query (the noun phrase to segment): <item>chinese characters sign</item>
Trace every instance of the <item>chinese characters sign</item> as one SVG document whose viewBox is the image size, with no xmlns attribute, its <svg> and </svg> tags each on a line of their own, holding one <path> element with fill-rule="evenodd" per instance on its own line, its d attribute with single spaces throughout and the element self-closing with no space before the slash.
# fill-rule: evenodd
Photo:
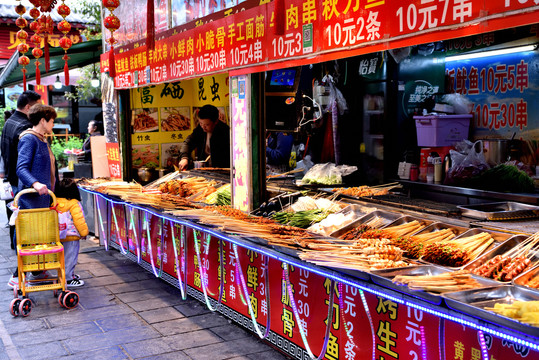
<svg viewBox="0 0 539 360">
<path fill-rule="evenodd" d="M 275 35 L 276 19 L 273 2 L 262 4 L 257 7 L 241 11 L 232 11 L 230 15 L 167 37 L 157 41 L 154 49 L 147 52 L 144 46 L 121 52 L 115 57 L 117 73 L 115 88 L 127 88 L 170 81 L 219 72 L 263 65 L 273 66 L 274 62 L 280 60 L 294 60 L 305 63 L 312 63 L 314 58 L 341 51 L 365 49 L 373 45 L 371 52 L 378 49 L 405 46 L 397 42 L 407 38 L 406 46 L 420 40 L 412 37 L 423 34 L 430 35 L 429 41 L 449 39 L 455 36 L 453 30 L 468 24 L 491 20 L 507 13 L 514 17 L 525 16 L 525 11 L 517 14 L 514 10 L 530 8 L 538 4 L 536 0 L 498 0 L 486 2 L 482 0 L 415 0 L 405 2 L 382 0 L 289 0 L 284 9 L 284 35 Z M 519 24 L 517 20 L 512 21 L 507 14 L 504 27 Z M 483 26 L 474 31 L 480 32 L 489 30 Z"/>
<path fill-rule="evenodd" d="M 536 100 L 539 95 L 539 90 L 531 84 L 539 82 L 539 72 L 532 66 L 539 59 L 534 51 L 529 52 L 521 52 L 494 58 L 488 57 L 481 59 L 455 61 L 446 63 L 446 71 L 449 77 L 451 86 L 454 91 L 467 97 L 473 104 L 471 111 L 474 115 L 474 136 L 481 138 L 493 136 L 504 138 L 510 138 L 514 132 L 518 132 L 521 138 L 532 140 L 537 138 L 539 108 L 539 104 Z"/>
</svg>

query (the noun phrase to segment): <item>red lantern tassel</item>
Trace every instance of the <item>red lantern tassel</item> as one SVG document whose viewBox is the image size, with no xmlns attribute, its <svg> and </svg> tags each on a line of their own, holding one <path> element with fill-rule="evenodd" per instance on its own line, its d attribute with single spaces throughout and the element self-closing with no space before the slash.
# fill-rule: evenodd
<svg viewBox="0 0 539 360">
<path fill-rule="evenodd" d="M 65 86 L 69 86 L 69 72 L 68 61 L 69 60 L 65 59 L 64 71 L 65 81 Z M 66 56 L 67 58 L 67 55 Z"/>
<path fill-rule="evenodd" d="M 22 69 L 23 75 L 23 88 L 24 90 L 22 91 L 27 91 L 26 74 L 26 69 L 24 68 Z"/>
<path fill-rule="evenodd" d="M 274 8 L 274 30 L 276 35 L 283 35 L 285 31 L 285 7 L 284 0 L 274 0 L 275 3 Z"/>
<path fill-rule="evenodd" d="M 115 78 L 116 74 L 115 69 L 115 61 L 114 52 L 114 48 L 115 47 L 111 46 L 109 58 L 109 75 L 111 78 Z"/>
<path fill-rule="evenodd" d="M 36 61 L 36 84 L 38 85 L 42 85 L 40 84 L 41 80 L 41 76 L 40 69 L 39 67 L 40 63 Z"/>
<path fill-rule="evenodd" d="M 147 0 L 147 30 L 146 47 L 147 51 L 152 50 L 154 49 L 155 43 L 155 29 L 154 6 L 154 0 Z"/>
<path fill-rule="evenodd" d="M 45 63 L 45 68 L 47 74 L 50 70 L 50 63 L 49 48 L 48 35 L 46 32 L 44 40 L 44 45 Z"/>
</svg>

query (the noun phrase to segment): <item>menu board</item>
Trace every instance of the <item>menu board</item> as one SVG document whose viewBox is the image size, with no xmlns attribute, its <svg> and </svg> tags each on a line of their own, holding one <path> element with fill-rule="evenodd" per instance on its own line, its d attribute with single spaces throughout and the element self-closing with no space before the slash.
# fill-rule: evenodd
<svg viewBox="0 0 539 360">
<path fill-rule="evenodd" d="M 136 169 L 141 167 L 173 169 L 179 162 L 179 151 L 180 145 L 198 125 L 198 110 L 203 106 L 209 104 L 216 106 L 219 110 L 221 121 L 229 123 L 228 98 L 228 77 L 225 73 L 187 80 L 144 87 L 131 90 L 131 102 L 132 106 L 130 119 L 131 123 L 132 162 L 131 166 Z"/>
</svg>

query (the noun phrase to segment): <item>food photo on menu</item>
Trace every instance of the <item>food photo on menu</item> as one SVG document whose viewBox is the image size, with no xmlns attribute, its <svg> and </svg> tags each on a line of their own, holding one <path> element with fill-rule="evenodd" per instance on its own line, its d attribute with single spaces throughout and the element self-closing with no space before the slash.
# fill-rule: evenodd
<svg viewBox="0 0 539 360">
<path fill-rule="evenodd" d="M 146 144 L 144 145 L 133 145 L 132 150 L 132 163 L 134 168 L 146 167 L 149 168 L 159 168 L 159 144 Z"/>
<path fill-rule="evenodd" d="M 185 131 L 191 129 L 191 124 L 190 107 L 164 107 L 160 109 L 161 113 L 161 131 Z"/>
<path fill-rule="evenodd" d="M 134 133 L 141 132 L 151 132 L 159 130 L 158 121 L 158 108 L 143 108 L 139 109 L 134 109 L 132 123 Z"/>
</svg>

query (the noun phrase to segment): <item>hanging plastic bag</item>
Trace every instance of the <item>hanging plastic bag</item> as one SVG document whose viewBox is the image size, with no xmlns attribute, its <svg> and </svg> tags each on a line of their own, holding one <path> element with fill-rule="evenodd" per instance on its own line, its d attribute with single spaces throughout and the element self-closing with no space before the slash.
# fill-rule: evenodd
<svg viewBox="0 0 539 360">
<path fill-rule="evenodd" d="M 19 208 L 14 206 L 14 202 L 12 201 L 8 203 L 7 206 L 12 212 L 12 213 L 9 220 L 9 225 L 11 226 L 15 226 L 16 219 L 18 215 L 19 209 Z"/>
<path fill-rule="evenodd" d="M 348 109 L 347 103 L 341 91 L 334 85 L 333 79 L 330 75 L 326 75 L 321 81 L 325 83 L 329 86 L 329 95 L 328 104 L 332 104 L 335 100 L 339 111 L 339 115 L 343 115 Z"/>
<path fill-rule="evenodd" d="M 325 163 L 323 164 L 317 164 L 312 167 L 305 175 L 301 181 L 302 184 L 321 185 L 335 185 L 342 184 L 342 177 L 350 174 L 357 170 L 357 166 L 353 166 L 343 165 L 337 166 L 333 163 Z"/>
<path fill-rule="evenodd" d="M 67 235 L 68 219 L 69 212 L 58 212 L 58 218 L 59 230 L 60 240 L 62 240 L 66 239 Z"/>
<path fill-rule="evenodd" d="M 4 182 L 4 179 L 0 179 L 0 200 L 11 200 L 15 197 L 14 196 L 13 190 L 11 185 L 8 181 Z"/>
<path fill-rule="evenodd" d="M 456 148 L 466 152 L 461 152 L 450 150 L 450 154 L 453 166 L 448 171 L 444 184 L 458 186 L 466 186 L 471 184 L 475 178 L 490 168 L 483 154 L 483 145 L 481 140 L 478 140 L 469 147 L 470 142 L 464 143 L 462 142 L 456 145 Z"/>
</svg>

